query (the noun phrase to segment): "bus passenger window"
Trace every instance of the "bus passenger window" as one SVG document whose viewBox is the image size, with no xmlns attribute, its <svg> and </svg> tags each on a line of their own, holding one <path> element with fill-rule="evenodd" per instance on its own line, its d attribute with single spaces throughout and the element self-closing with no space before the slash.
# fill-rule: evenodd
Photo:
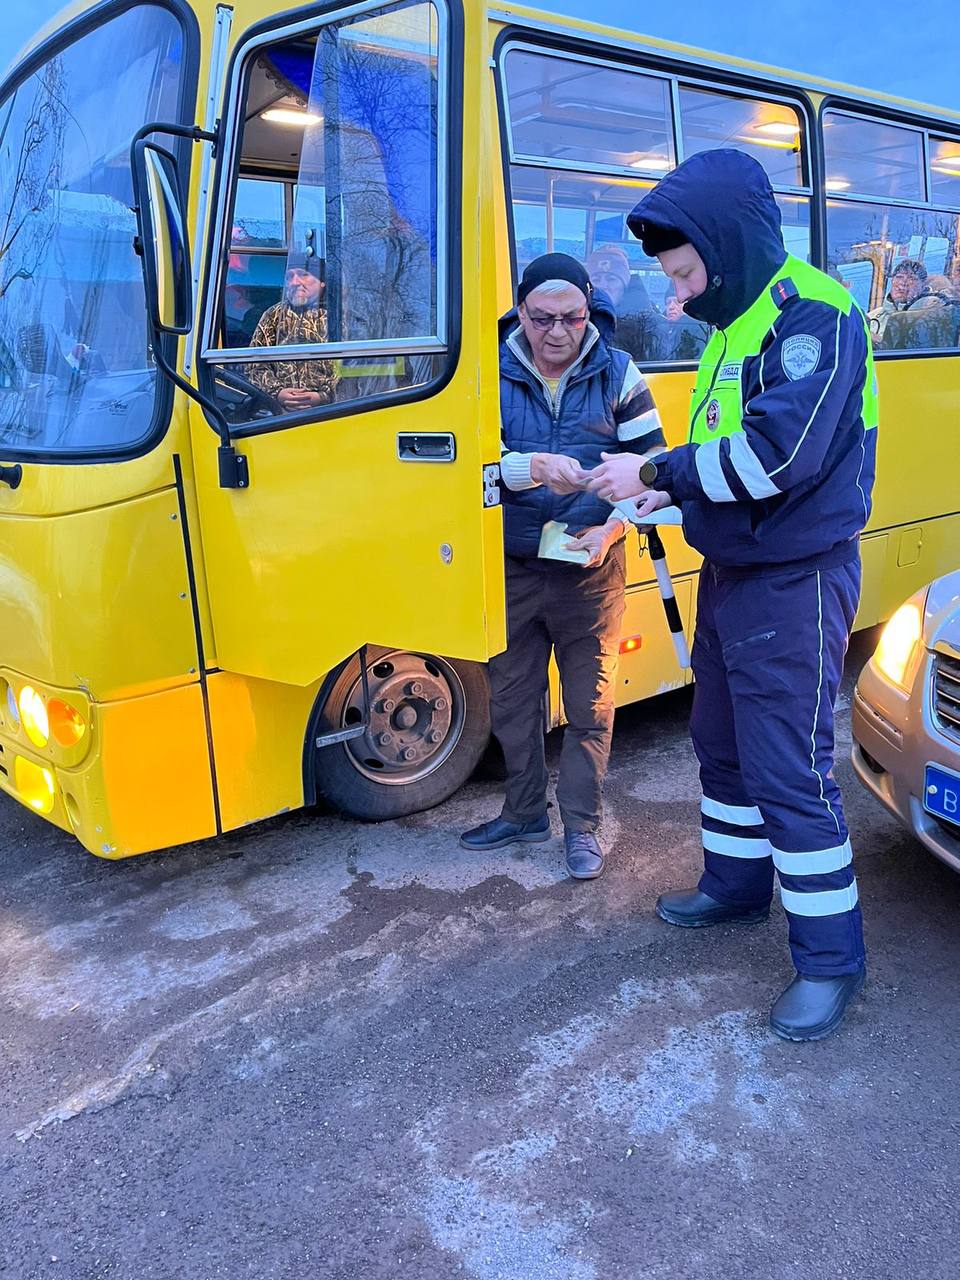
<svg viewBox="0 0 960 1280">
<path fill-rule="evenodd" d="M 956 348 L 960 339 L 960 257 L 958 253 L 959 214 L 829 200 L 827 223 L 831 273 L 848 287 L 868 317 L 872 339 L 876 350 L 939 350 Z"/>
<path fill-rule="evenodd" d="M 310 413 L 336 403 L 383 395 L 431 382 L 443 368 L 446 348 L 444 290 L 446 218 L 441 202 L 441 129 L 439 108 L 445 52 L 440 17 L 434 4 L 417 0 L 329 22 L 317 30 L 257 50 L 244 70 L 240 117 L 243 123 L 229 205 L 221 222 L 225 238 L 214 333 L 206 352 L 218 401 L 234 423 Z"/>
<path fill-rule="evenodd" d="M 725 147 L 735 148 L 749 155 L 763 165 L 773 185 L 799 187 L 804 185 L 801 115 L 793 105 L 683 85 L 679 92 L 680 114 L 685 157 L 707 150 Z"/>
<path fill-rule="evenodd" d="M 925 199 L 923 164 L 923 140 L 920 130 L 861 118 L 840 111 L 827 111 L 823 120 L 823 133 L 827 191 L 831 193 L 855 192 L 864 196 L 921 202 Z"/>
<path fill-rule="evenodd" d="M 746 94 L 725 93 L 680 82 L 672 93 L 670 76 L 585 56 L 577 58 L 517 45 L 508 47 L 502 62 L 511 164 L 510 181 L 517 271 L 542 252 L 564 252 L 581 261 L 607 306 L 595 309 L 594 321 L 608 326 L 613 341 L 643 365 L 697 361 L 709 337 L 709 327 L 684 313 L 657 261 L 647 258 L 626 225 L 626 217 L 642 196 L 676 165 L 675 137 L 682 138 L 685 156 L 716 147 L 736 147 L 759 160 L 770 177 L 781 212 L 783 238 L 789 253 L 810 261 L 810 193 L 803 121 L 798 107 Z"/>
<path fill-rule="evenodd" d="M 954 350 L 960 346 L 960 184 L 949 186 L 951 146 L 960 156 L 960 142 L 931 139 L 930 172 L 925 174 L 922 136 L 919 130 L 828 112 L 823 124 L 826 164 L 828 269 L 848 287 L 868 319 L 871 339 L 877 352 Z M 858 197 L 881 195 L 896 198 L 897 203 L 868 202 Z M 931 208 L 925 199 L 926 189 L 939 206 L 951 201 L 956 209 Z"/>
<path fill-rule="evenodd" d="M 931 137 L 929 143 L 931 151 L 930 162 L 930 172 L 931 184 L 930 199 L 934 204 L 960 206 L 960 139 L 935 138 Z"/>
<path fill-rule="evenodd" d="M 614 180 L 602 174 L 570 173 L 517 165 L 511 171 L 514 228 L 518 272 L 540 254 L 557 251 L 569 254 L 585 265 L 595 289 L 604 293 L 606 306 L 598 310 L 594 321 L 610 326 L 614 344 L 628 351 L 640 364 L 697 359 L 709 335 L 708 326 L 687 317 L 669 303 L 673 293 L 656 260 L 647 258 L 626 225 L 626 216 L 654 182 L 647 180 Z"/>
<path fill-rule="evenodd" d="M 511 137 L 511 155 L 516 159 L 545 159 L 576 168 L 600 166 L 615 170 L 664 172 L 675 164 L 671 123 L 669 80 L 589 59 L 574 60 L 521 48 L 509 50 L 505 58 Z"/>
</svg>

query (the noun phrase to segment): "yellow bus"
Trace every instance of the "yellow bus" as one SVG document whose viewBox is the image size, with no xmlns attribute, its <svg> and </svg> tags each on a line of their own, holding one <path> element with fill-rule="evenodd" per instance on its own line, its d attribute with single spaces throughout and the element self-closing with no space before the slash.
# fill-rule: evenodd
<svg viewBox="0 0 960 1280">
<path fill-rule="evenodd" d="M 359 818 L 399 817 L 448 797 L 473 771 L 489 734 L 483 662 L 505 644 L 499 457 L 497 327 L 525 261 L 549 249 L 577 255 L 615 297 L 619 339 L 650 376 L 672 442 L 683 438 L 695 363 L 708 334 L 671 307 L 666 281 L 624 228 L 638 196 L 686 156 L 712 146 L 739 146 L 764 164 L 779 199 L 787 247 L 839 276 L 872 316 L 882 403 L 878 489 L 864 550 L 863 626 L 877 622 L 922 583 L 960 562 L 960 530 L 954 460 L 960 265 L 960 116 L 578 21 L 459 0 L 381 0 L 274 11 L 262 0 L 106 0 L 72 8 L 31 46 L 0 87 L 0 788 L 106 857 L 120 857 L 214 835 L 323 798 Z M 682 684 L 649 563 L 632 543 L 619 695 L 623 704 Z M 324 285 L 324 325 L 296 333 L 277 325 L 288 263 Z M 679 605 L 689 631 L 698 561 L 675 529 L 664 534 Z M 546 724 L 562 721 L 562 691 L 553 686 Z"/>
</svg>

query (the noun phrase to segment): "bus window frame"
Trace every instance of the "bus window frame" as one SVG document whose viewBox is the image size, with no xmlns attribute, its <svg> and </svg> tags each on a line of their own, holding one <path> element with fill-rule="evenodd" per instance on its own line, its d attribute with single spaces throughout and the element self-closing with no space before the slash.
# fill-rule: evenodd
<svg viewBox="0 0 960 1280">
<path fill-rule="evenodd" d="M 445 328 L 445 340 L 389 339 L 380 341 L 293 345 L 275 348 L 213 348 L 229 249 L 226 211 L 233 208 L 242 141 L 242 110 L 251 62 L 260 48 L 306 32 L 313 33 L 338 20 L 392 7 L 398 0 L 364 0 L 357 4 L 327 5 L 319 15 L 314 5 L 301 7 L 251 25 L 236 42 L 224 80 L 222 142 L 211 199 L 212 215 L 207 236 L 199 328 L 200 336 L 197 376 L 201 391 L 213 399 L 218 366 L 256 362 L 287 361 L 314 356 L 328 359 L 355 356 L 432 354 L 445 357 L 442 369 L 427 382 L 413 387 L 314 407 L 302 412 L 230 427 L 231 439 L 242 439 L 350 417 L 388 407 L 406 405 L 433 397 L 449 384 L 459 364 L 462 335 L 462 149 L 453 144 L 463 133 L 464 29 L 463 0 L 424 0 L 434 5 L 440 24 L 440 40 L 447 59 L 446 77 L 437 81 L 446 98 L 444 113 L 438 115 L 438 214 L 444 217 L 437 243 L 444 255 L 442 274 L 438 261 L 437 329 Z M 216 432 L 216 424 L 204 410 L 207 425 Z"/>
<path fill-rule="evenodd" d="M 918 202 L 906 197 L 898 197 L 888 198 L 853 192 L 826 193 L 832 198 L 836 195 L 845 196 L 850 199 L 857 198 L 866 202 L 904 205 L 912 207 L 916 205 L 928 206 L 930 187 L 928 129 L 901 118 L 888 119 L 877 115 L 873 110 L 866 112 L 859 112 L 848 109 L 831 108 L 829 113 L 865 123 L 905 128 L 920 134 L 922 161 L 922 182 L 925 200 Z M 820 124 L 822 137 L 823 121 L 828 112 L 822 111 Z M 826 146 L 823 145 L 823 153 L 825 167 L 827 158 Z"/>
<path fill-rule="evenodd" d="M 955 138 L 941 128 L 925 127 L 924 136 L 927 171 L 928 193 L 932 190 L 932 162 L 930 150 L 930 142 L 954 142 L 960 145 L 960 121 L 957 125 L 958 132 Z M 932 200 L 928 200 L 928 207 L 942 211 L 954 211 L 955 206 L 938 203 Z M 958 201 L 956 208 L 960 208 L 960 201 Z"/>
<path fill-rule="evenodd" d="M 800 94 L 795 96 L 711 80 L 696 79 L 690 72 L 672 71 L 642 62 L 637 65 L 604 57 L 596 57 L 581 53 L 570 53 L 551 44 L 542 44 L 512 34 L 501 49 L 499 40 L 494 57 L 499 89 L 506 86 L 506 57 L 514 50 L 537 53 L 667 81 L 670 89 L 671 118 L 668 124 L 678 167 L 686 158 L 683 142 L 679 94 L 685 88 L 715 91 L 719 96 L 756 98 L 771 103 L 781 103 L 798 110 L 800 124 L 802 169 L 807 180 L 805 184 L 777 184 L 772 187 L 777 194 L 813 196 L 810 144 L 811 126 L 815 123 L 811 104 Z M 512 120 L 509 114 L 509 95 L 502 93 L 502 107 L 505 117 L 505 140 L 510 164 L 557 170 L 657 181 L 666 174 L 659 170 L 597 164 L 589 166 L 513 151 Z"/>
<path fill-rule="evenodd" d="M 0 104 L 4 102 L 51 59 L 77 43 L 86 36 L 131 10 L 142 8 L 144 3 L 169 11 L 180 24 L 184 54 L 180 78 L 176 120 L 167 123 L 190 125 L 195 119 L 201 53 L 199 24 L 195 13 L 184 0 L 106 0 L 92 9 L 79 15 L 52 34 L 12 68 L 0 85 Z M 2 447 L 4 459 L 29 463 L 80 466 L 126 461 L 145 456 L 154 450 L 166 436 L 172 417 L 175 387 L 156 365 L 154 410 L 149 429 L 137 441 L 125 446 L 102 446 L 83 451 L 50 449 L 34 450 Z M 182 192 L 189 192 L 192 173 L 193 141 L 175 136 L 168 144 L 174 155 Z M 176 359 L 178 337 L 167 334 L 160 339 L 163 357 L 172 365 Z M 146 332 L 147 304 L 144 294 L 144 319 Z"/>
<path fill-rule="evenodd" d="M 960 144 L 960 122 L 909 111 L 898 112 L 870 102 L 862 103 L 841 95 L 825 94 L 819 105 L 817 115 L 817 129 L 820 142 L 820 182 L 823 217 L 824 252 L 828 252 L 826 205 L 827 199 L 854 204 L 873 204 L 881 206 L 907 208 L 923 212 L 953 213 L 960 219 L 960 203 L 954 206 L 912 201 L 903 199 L 894 200 L 840 192 L 827 193 L 825 189 L 825 173 L 826 155 L 823 143 L 823 117 L 830 111 L 843 113 L 877 123 L 903 125 L 920 130 L 923 135 L 925 192 L 930 190 L 929 159 L 929 133 L 952 140 L 951 127 L 956 130 L 955 140 Z M 955 348 L 922 348 L 899 350 L 874 349 L 874 360 L 880 362 L 911 359 L 956 358 L 960 353 L 959 346 Z"/>
<path fill-rule="evenodd" d="M 542 48 L 525 41 L 516 40 L 509 43 L 498 56 L 497 61 L 501 79 L 506 85 L 506 59 L 512 51 L 538 53 L 569 61 L 578 62 L 617 72 L 623 72 L 667 82 L 670 116 L 665 123 L 675 156 L 679 156 L 679 141 L 673 119 L 674 103 L 669 76 L 658 71 L 650 73 L 640 67 L 620 63 L 608 57 L 601 58 L 579 53 L 565 53 L 556 49 Z M 513 122 L 510 116 L 509 95 L 504 95 L 504 109 L 506 113 L 506 132 L 510 163 L 576 172 L 586 172 L 585 165 L 513 151 Z M 589 172 L 642 180 L 661 176 L 663 171 L 637 168 L 630 166 L 596 164 L 590 166 Z"/>
<path fill-rule="evenodd" d="M 594 41 L 577 39 L 560 29 L 546 25 L 516 26 L 505 26 L 495 41 L 491 69 L 496 91 L 512 288 L 514 297 L 518 276 L 511 165 L 602 175 L 606 167 L 589 168 L 549 161 L 543 158 L 513 159 L 509 119 L 505 59 L 511 48 L 519 46 L 530 51 L 561 56 L 577 53 L 584 59 L 618 67 L 626 64 L 673 80 L 671 99 L 673 130 L 678 165 L 683 162 L 682 129 L 679 112 L 679 88 L 684 87 L 712 89 L 784 104 L 797 109 L 801 124 L 801 150 L 806 186 L 771 185 L 776 195 L 800 196 L 807 199 L 810 213 L 810 263 L 822 269 L 825 258 L 826 210 L 823 183 L 822 138 L 818 113 L 804 88 L 793 86 L 775 86 L 761 77 L 744 75 L 711 66 L 709 79 L 699 79 L 690 63 L 665 55 L 661 56 L 644 47 L 619 49 L 620 61 L 612 63 L 607 50 Z M 697 359 L 678 361 L 643 361 L 644 373 L 664 373 L 696 370 Z M 614 175 L 635 177 L 638 181 L 658 181 L 664 174 L 617 168 Z M 598 51 L 595 58 L 590 55 L 591 48 Z"/>
</svg>

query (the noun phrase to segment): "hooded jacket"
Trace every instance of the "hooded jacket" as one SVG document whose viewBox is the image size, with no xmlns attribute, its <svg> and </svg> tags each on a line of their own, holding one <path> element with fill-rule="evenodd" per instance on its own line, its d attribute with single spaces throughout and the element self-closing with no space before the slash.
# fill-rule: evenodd
<svg viewBox="0 0 960 1280">
<path fill-rule="evenodd" d="M 657 485 L 682 505 L 686 539 L 712 563 L 729 567 L 840 563 L 857 555 L 857 536 L 868 518 L 875 465 L 875 401 L 870 344 L 861 312 L 843 285 L 786 253 L 781 234 L 779 209 L 767 176 L 757 161 L 736 150 L 722 149 L 695 155 L 659 182 L 627 218 L 632 233 L 654 246 L 659 231 L 678 232 L 701 256 L 709 279 L 704 293 L 684 304 L 686 313 L 718 328 L 703 356 L 691 418 L 691 442 L 657 457 Z M 739 380 L 736 398 L 711 397 L 714 386 L 730 379 Z M 736 404 L 738 422 L 720 421 L 723 404 Z"/>
<path fill-rule="evenodd" d="M 603 525 L 612 514 L 611 504 L 586 491 L 562 496 L 529 481 L 529 458 L 534 453 L 554 453 L 576 458 L 587 471 L 601 464 L 601 452 L 629 451 L 640 455 L 664 445 L 661 423 L 651 394 L 629 354 L 611 345 L 617 317 L 608 298 L 600 291 L 593 292 L 589 322 L 579 356 L 561 378 L 555 404 L 546 383 L 536 370 L 514 308 L 500 320 L 500 374 L 504 533 L 506 554 L 519 557 L 537 557 L 543 525 L 550 519 L 566 523 L 571 534 L 591 526 Z"/>
</svg>

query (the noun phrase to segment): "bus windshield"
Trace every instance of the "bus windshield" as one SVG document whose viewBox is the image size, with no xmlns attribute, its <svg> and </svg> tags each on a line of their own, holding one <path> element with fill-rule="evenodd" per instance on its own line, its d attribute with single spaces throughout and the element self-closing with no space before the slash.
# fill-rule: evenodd
<svg viewBox="0 0 960 1280">
<path fill-rule="evenodd" d="M 133 245 L 136 230 L 129 160 L 131 136 L 148 120 L 177 118 L 184 34 L 174 13 L 155 5 L 137 5 L 84 35 L 24 78 L 0 105 L 0 452 L 69 455 L 109 454 L 133 449 L 151 433 L 158 378 L 150 350 L 142 275 Z"/>
</svg>

